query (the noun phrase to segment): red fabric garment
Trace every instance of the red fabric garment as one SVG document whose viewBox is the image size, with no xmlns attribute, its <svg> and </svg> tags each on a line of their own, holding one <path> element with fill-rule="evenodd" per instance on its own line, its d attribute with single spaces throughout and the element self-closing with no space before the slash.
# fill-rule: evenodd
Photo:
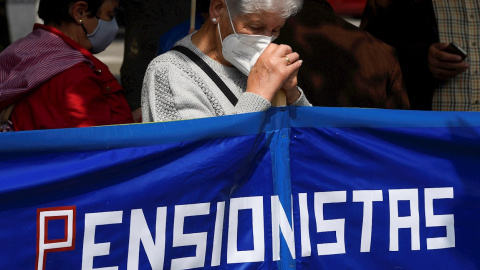
<svg viewBox="0 0 480 270">
<path fill-rule="evenodd" d="M 55 75 L 32 89 L 15 103 L 15 107 L 10 118 L 13 123 L 15 131 L 28 130 L 79 127 L 133 123 L 131 111 L 125 99 L 122 88 L 108 69 L 109 68 L 88 51 L 56 29 L 51 27 L 36 25 L 36 29 L 40 28 L 54 33 L 88 60 L 80 62 Z"/>
<path fill-rule="evenodd" d="M 93 66 L 89 58 L 82 54 L 81 50 L 88 52 L 58 30 L 52 27 L 36 24 L 33 31 L 25 37 L 17 41 L 3 51 L 0 55 L 0 109 L 1 109 L 13 103 L 24 95 L 52 77 L 81 62 L 85 62 Z"/>
<path fill-rule="evenodd" d="M 94 126 L 130 123 L 133 122 L 132 114 L 126 101 L 121 87 L 105 65 L 96 62 L 96 68 L 101 71 L 94 72 L 87 64 L 80 63 L 52 78 L 30 94 L 16 103 L 11 117 L 15 131 L 28 130 Z"/>
</svg>

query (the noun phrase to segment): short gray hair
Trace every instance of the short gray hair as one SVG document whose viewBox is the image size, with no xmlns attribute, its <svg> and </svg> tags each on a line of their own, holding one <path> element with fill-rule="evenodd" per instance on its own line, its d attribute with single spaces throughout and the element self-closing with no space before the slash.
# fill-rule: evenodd
<svg viewBox="0 0 480 270">
<path fill-rule="evenodd" d="M 259 13 L 263 11 L 268 12 L 277 13 L 284 18 L 287 18 L 299 12 L 303 4 L 303 0 L 225 0 L 231 15 L 232 19 L 240 15 L 250 14 L 255 13 Z"/>
</svg>

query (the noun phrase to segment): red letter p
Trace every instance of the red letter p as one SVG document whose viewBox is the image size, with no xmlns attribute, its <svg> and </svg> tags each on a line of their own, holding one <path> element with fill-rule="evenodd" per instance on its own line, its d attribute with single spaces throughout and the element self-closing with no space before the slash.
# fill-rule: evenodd
<svg viewBox="0 0 480 270">
<path fill-rule="evenodd" d="M 75 245 L 75 222 L 76 206 L 69 206 L 67 207 L 61 207 L 37 209 L 37 247 L 36 270 L 43 270 L 45 265 L 47 252 L 56 252 L 60 251 L 73 250 Z M 65 225 L 64 232 L 64 237 L 60 239 L 49 239 L 48 234 L 48 225 L 51 220 L 63 220 Z"/>
</svg>

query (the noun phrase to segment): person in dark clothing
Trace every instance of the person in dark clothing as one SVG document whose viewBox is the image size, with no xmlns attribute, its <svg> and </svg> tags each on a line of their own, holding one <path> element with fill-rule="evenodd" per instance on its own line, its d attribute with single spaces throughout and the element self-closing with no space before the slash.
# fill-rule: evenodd
<svg viewBox="0 0 480 270">
<path fill-rule="evenodd" d="M 288 20 L 282 30 L 282 34 L 275 42 L 279 44 L 284 43 L 290 45 L 294 51 L 298 52 L 303 62 L 302 67 L 298 75 L 298 81 L 312 105 L 316 106 L 382 108 L 395 109 L 409 109 L 408 97 L 403 82 L 401 70 L 394 49 L 371 35 L 337 16 L 327 1 L 323 0 L 306 0 L 300 13 Z"/>
<path fill-rule="evenodd" d="M 467 72 L 471 64 L 476 65 L 478 61 L 478 52 L 480 51 L 476 45 L 480 31 L 471 25 L 476 25 L 479 12 L 479 5 L 477 1 L 397 0 L 369 0 L 364 11 L 361 27 L 386 43 L 396 48 L 401 66 L 412 109 L 427 110 L 445 110 L 480 111 L 478 86 L 480 81 L 475 74 L 476 67 Z M 455 42 L 467 51 L 468 61 L 464 61 L 464 57 L 448 50 L 449 42 Z"/>
<path fill-rule="evenodd" d="M 371 1 L 368 2 L 363 15 L 360 27 L 390 45 L 396 48 L 410 102 L 411 108 L 418 110 L 431 110 L 432 97 L 437 81 L 430 73 L 427 60 L 428 50 L 431 44 L 439 42 L 437 25 L 433 8 L 431 1 L 403 1 L 379 1 L 380 4 L 376 4 Z"/>
</svg>

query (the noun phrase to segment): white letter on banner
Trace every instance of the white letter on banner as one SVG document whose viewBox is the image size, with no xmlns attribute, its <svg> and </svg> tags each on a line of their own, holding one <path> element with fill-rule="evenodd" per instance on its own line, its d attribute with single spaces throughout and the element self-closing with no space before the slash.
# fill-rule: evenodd
<svg viewBox="0 0 480 270">
<path fill-rule="evenodd" d="M 361 238 L 361 252 L 370 252 L 371 245 L 373 216 L 373 201 L 383 201 L 383 195 L 381 190 L 365 190 L 361 191 L 353 191 L 353 202 L 364 202 L 363 215 L 363 220 Z"/>
<path fill-rule="evenodd" d="M 300 221 L 301 235 L 302 257 L 312 256 L 311 255 L 311 244 L 309 226 L 309 216 L 307 198 L 307 194 L 305 193 L 300 193 L 298 194 L 299 198 L 299 203 Z"/>
<path fill-rule="evenodd" d="M 221 252 L 223 233 L 224 216 L 225 206 L 225 202 L 218 202 L 217 205 L 217 209 L 215 227 L 213 245 L 211 266 L 219 266 L 221 261 Z"/>
<path fill-rule="evenodd" d="M 264 261 L 265 254 L 264 231 L 264 224 L 263 197 L 257 196 L 258 197 L 232 198 L 230 202 L 229 221 L 227 251 L 227 264 L 236 263 L 255 262 Z M 252 222 L 254 249 L 245 251 L 238 251 L 237 239 L 238 237 L 238 211 L 246 209 L 251 209 L 252 215 Z"/>
<path fill-rule="evenodd" d="M 151 266 L 152 270 L 163 269 L 165 252 L 166 217 L 167 213 L 167 207 L 158 207 L 156 215 L 155 242 L 153 240 L 142 209 L 132 209 L 131 214 L 130 235 L 129 242 L 127 266 L 127 270 L 139 270 L 139 263 L 140 243 L 142 243 Z"/>
<path fill-rule="evenodd" d="M 175 207 L 174 225 L 173 234 L 173 247 L 196 246 L 196 253 L 195 257 L 189 257 L 172 259 L 171 266 L 171 270 L 182 269 L 188 269 L 200 267 L 204 267 L 205 263 L 205 259 L 207 242 L 207 232 L 186 234 L 183 233 L 185 217 L 204 215 L 208 215 L 210 212 L 210 203 L 198 203 L 200 204 L 177 205 Z"/>
<path fill-rule="evenodd" d="M 95 234 L 96 226 L 122 223 L 123 211 L 117 211 L 113 212 L 91 213 L 85 215 L 85 228 L 83 248 L 82 265 L 82 270 L 90 270 L 94 269 L 93 266 L 94 257 L 108 255 L 110 252 L 110 243 L 105 243 L 95 244 Z M 103 270 L 114 270 L 118 269 L 118 265 L 114 267 L 110 267 L 100 268 Z"/>
<path fill-rule="evenodd" d="M 425 188 L 425 205 L 426 227 L 440 227 L 442 226 L 446 227 L 446 237 L 427 238 L 427 249 L 439 249 L 450 248 L 455 247 L 455 237 L 454 218 L 454 214 L 444 215 L 434 215 L 433 200 L 436 199 L 453 199 L 454 195 L 453 188 Z"/>
<path fill-rule="evenodd" d="M 295 258 L 295 240 L 294 236 L 293 215 L 293 208 L 291 205 L 291 215 L 292 225 L 290 226 L 288 219 L 284 210 L 277 195 L 271 197 L 272 224 L 272 241 L 273 257 L 273 261 L 277 261 L 280 260 L 280 230 L 283 235 L 289 249 L 291 255 L 294 260 Z"/>
<path fill-rule="evenodd" d="M 324 255 L 341 254 L 345 253 L 345 223 L 345 219 L 328 220 L 324 220 L 323 208 L 325 203 L 342 203 L 346 202 L 346 191 L 337 191 L 333 192 L 316 192 L 314 195 L 314 202 L 315 214 L 317 226 L 317 232 L 331 232 L 335 231 L 336 235 L 337 243 L 332 243 L 318 244 L 317 247 L 318 251 L 318 255 Z"/>
<path fill-rule="evenodd" d="M 75 214 L 76 210 L 75 206 L 70 206 L 68 207 L 45 208 L 37 210 L 37 247 L 36 270 L 43 270 L 45 265 L 46 256 L 48 252 L 65 251 L 75 249 Z M 48 223 L 53 220 L 64 220 L 65 228 L 63 239 L 53 239 L 55 240 L 48 239 Z"/>
<path fill-rule="evenodd" d="M 396 190 L 389 190 L 390 223 L 390 251 L 399 251 L 399 229 L 404 228 L 411 228 L 411 250 L 420 250 L 419 206 L 418 189 L 400 189 Z M 410 201 L 410 216 L 399 217 L 398 208 L 398 201 Z"/>
</svg>

